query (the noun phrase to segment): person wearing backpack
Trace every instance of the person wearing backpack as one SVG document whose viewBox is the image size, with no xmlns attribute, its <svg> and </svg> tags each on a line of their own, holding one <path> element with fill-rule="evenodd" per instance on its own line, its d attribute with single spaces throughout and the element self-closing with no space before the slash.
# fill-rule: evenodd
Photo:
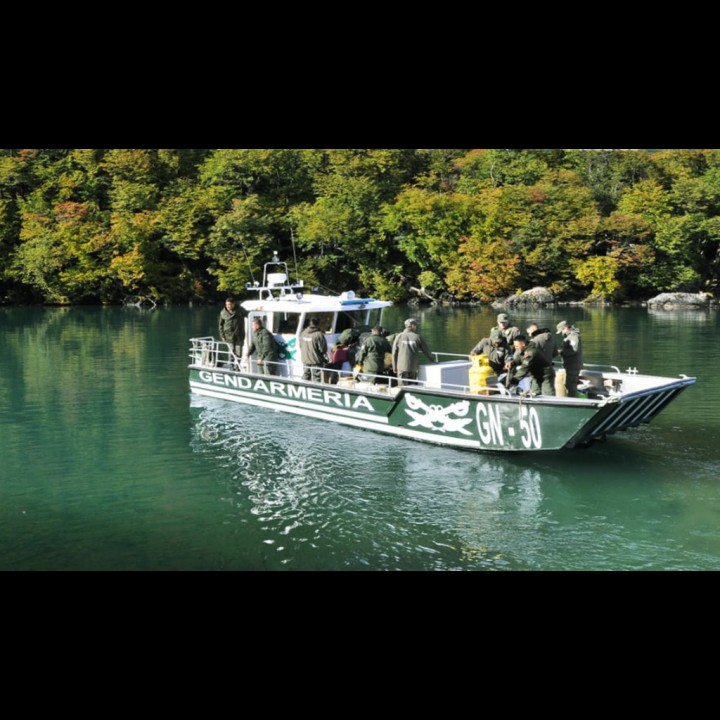
<svg viewBox="0 0 720 720">
<path fill-rule="evenodd" d="M 257 363 L 259 372 L 269 375 L 279 375 L 279 369 L 277 364 L 279 360 L 279 347 L 274 337 L 271 332 L 264 328 L 262 321 L 258 318 L 252 319 L 253 339 L 248 350 L 248 357 L 257 351 Z"/>
</svg>

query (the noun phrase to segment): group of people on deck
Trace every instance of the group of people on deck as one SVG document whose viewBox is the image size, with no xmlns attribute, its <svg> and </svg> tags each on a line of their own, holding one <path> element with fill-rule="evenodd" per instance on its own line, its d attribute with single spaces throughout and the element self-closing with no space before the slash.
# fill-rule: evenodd
<svg viewBox="0 0 720 720">
<path fill-rule="evenodd" d="M 545 395 L 552 396 L 556 394 L 555 380 L 556 375 L 552 360 L 560 355 L 565 371 L 565 394 L 569 397 L 577 397 L 577 388 L 583 361 L 581 340 L 578 328 L 563 320 L 556 325 L 556 332 L 563 337 L 558 344 L 549 328 L 540 327 L 535 323 L 528 324 L 524 335 L 518 327 L 510 325 L 508 314 L 502 313 L 497 316 L 497 325 L 491 329 L 489 337 L 483 338 L 470 352 L 471 357 L 480 354 L 487 356 L 489 364 L 499 377 L 504 379 L 506 386 L 516 391 L 528 391 L 535 395 Z"/>
<path fill-rule="evenodd" d="M 420 352 L 424 353 L 431 363 L 435 361 L 426 342 L 417 332 L 417 324 L 415 318 L 406 320 L 402 331 L 390 336 L 380 324 L 373 327 L 357 326 L 345 330 L 340 335 L 328 363 L 327 345 L 324 333 L 317 326 L 319 319 L 312 317 L 300 336 L 301 359 L 304 366 L 303 380 L 321 380 L 323 367 L 340 371 L 346 362 L 355 367 L 362 376 L 375 382 L 397 376 L 398 385 L 418 378 Z M 338 373 L 332 373 L 331 380 L 338 378 Z"/>
<path fill-rule="evenodd" d="M 557 324 L 556 330 L 561 339 L 558 343 L 550 330 L 532 323 L 527 326 L 525 334 L 511 324 L 507 313 L 497 315 L 497 325 L 471 349 L 470 356 L 485 355 L 491 368 L 511 391 L 553 396 L 556 392 L 553 359 L 560 355 L 565 371 L 565 392 L 568 397 L 577 397 L 577 388 L 583 361 L 580 330 L 564 320 Z M 343 331 L 329 355 L 326 337 L 317 317 L 312 317 L 300 336 L 300 349 L 304 380 L 320 381 L 338 377 L 338 372 L 322 374 L 324 369 L 340 371 L 346 362 L 360 368 L 363 375 L 375 381 L 384 377 L 396 377 L 398 384 L 417 381 L 421 352 L 431 363 L 435 362 L 427 343 L 417 331 L 417 322 L 413 317 L 405 320 L 403 330 L 390 336 L 380 325 L 374 327 L 356 326 Z M 272 333 L 264 327 L 259 317 L 252 320 L 253 339 L 247 350 L 247 356 L 256 354 L 259 371 L 269 375 L 277 375 L 280 349 Z M 221 340 L 230 344 L 235 354 L 240 358 L 245 339 L 244 314 L 231 298 L 227 298 L 219 319 L 219 333 Z"/>
<path fill-rule="evenodd" d="M 390 336 L 380 325 L 374 327 L 356 326 L 342 332 L 330 356 L 324 331 L 319 326 L 319 319 L 313 315 L 300 336 L 300 351 L 303 368 L 303 379 L 319 382 L 324 380 L 337 381 L 339 372 L 323 373 L 323 369 L 341 370 L 346 362 L 353 366 L 361 366 L 363 375 L 375 379 L 396 375 L 399 382 L 417 380 L 419 368 L 419 358 L 421 351 L 432 363 L 434 359 L 426 342 L 417 332 L 416 319 L 405 320 L 403 331 Z M 270 375 L 277 375 L 280 349 L 272 333 L 265 328 L 258 317 L 252 320 L 253 339 L 247 350 L 247 357 L 255 354 L 259 372 Z M 219 315 L 218 330 L 220 339 L 229 344 L 237 357 L 243 356 L 243 346 L 245 342 L 245 313 L 232 297 L 228 297 Z"/>
</svg>

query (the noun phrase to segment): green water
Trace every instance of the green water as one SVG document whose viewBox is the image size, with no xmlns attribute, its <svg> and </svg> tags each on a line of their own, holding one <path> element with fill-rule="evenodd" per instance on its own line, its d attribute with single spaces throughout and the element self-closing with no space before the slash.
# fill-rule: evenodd
<svg viewBox="0 0 720 720">
<path fill-rule="evenodd" d="M 719 323 L 717 312 L 652 312 L 645 309 L 590 310 L 578 308 L 512 317 L 523 328 L 530 319 L 551 325 L 564 318 L 578 323 L 582 330 L 586 360 L 665 375 L 694 374 L 699 380 L 650 425 L 615 436 L 589 449 L 547 454 L 484 455 L 438 447 L 188 395 L 187 338 L 213 333 L 219 308 L 169 308 L 150 312 L 123 308 L 0 308 L 0 570 L 527 570 L 720 569 L 720 394 L 714 371 Z M 392 331 L 412 314 L 432 349 L 466 353 L 494 322 L 490 309 L 391 309 L 385 320 Z"/>
</svg>

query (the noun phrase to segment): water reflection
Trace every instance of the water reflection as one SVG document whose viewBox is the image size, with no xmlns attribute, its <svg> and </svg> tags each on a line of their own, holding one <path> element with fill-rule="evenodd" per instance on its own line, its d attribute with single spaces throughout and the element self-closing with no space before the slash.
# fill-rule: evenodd
<svg viewBox="0 0 720 720">
<path fill-rule="evenodd" d="M 195 423 L 191 447 L 228 478 L 220 482 L 224 498 L 236 508 L 238 521 L 255 523 L 257 532 L 248 534 L 262 547 L 263 567 L 297 569 L 658 569 L 720 566 L 711 551 L 720 541 L 716 523 L 720 512 L 717 489 L 713 488 L 709 505 L 684 491 L 673 457 L 653 450 L 649 443 L 620 438 L 588 450 L 549 454 L 474 454 L 330 425 L 319 421 L 198 398 L 193 400 Z"/>
<path fill-rule="evenodd" d="M 465 453 L 329 425 L 306 418 L 298 420 L 277 413 L 246 408 L 203 398 L 192 401 L 196 414 L 192 445 L 194 451 L 210 457 L 213 464 L 229 469 L 231 476 L 226 488 L 239 509 L 252 515 L 263 531 L 263 544 L 275 546 L 283 556 L 279 562 L 304 568 L 441 569 L 518 566 L 515 560 L 492 539 L 508 516 L 522 518 L 527 530 L 539 527 L 542 499 L 540 473 L 527 467 L 509 478 L 503 458 Z"/>
<path fill-rule="evenodd" d="M 647 314 L 651 321 L 660 325 L 676 327 L 686 325 L 707 325 L 715 322 L 715 316 L 708 310 L 695 309 L 669 310 L 665 310 L 658 308 L 647 308 Z"/>
</svg>

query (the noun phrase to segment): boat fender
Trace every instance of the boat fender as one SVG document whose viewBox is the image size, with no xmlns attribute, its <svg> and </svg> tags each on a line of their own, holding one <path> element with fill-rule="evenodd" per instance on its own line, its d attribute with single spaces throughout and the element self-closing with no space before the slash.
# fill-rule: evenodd
<svg viewBox="0 0 720 720">
<path fill-rule="evenodd" d="M 566 370 L 563 368 L 557 370 L 555 377 L 555 392 L 556 396 L 561 397 L 567 397 L 566 379 L 567 375 Z"/>
</svg>

